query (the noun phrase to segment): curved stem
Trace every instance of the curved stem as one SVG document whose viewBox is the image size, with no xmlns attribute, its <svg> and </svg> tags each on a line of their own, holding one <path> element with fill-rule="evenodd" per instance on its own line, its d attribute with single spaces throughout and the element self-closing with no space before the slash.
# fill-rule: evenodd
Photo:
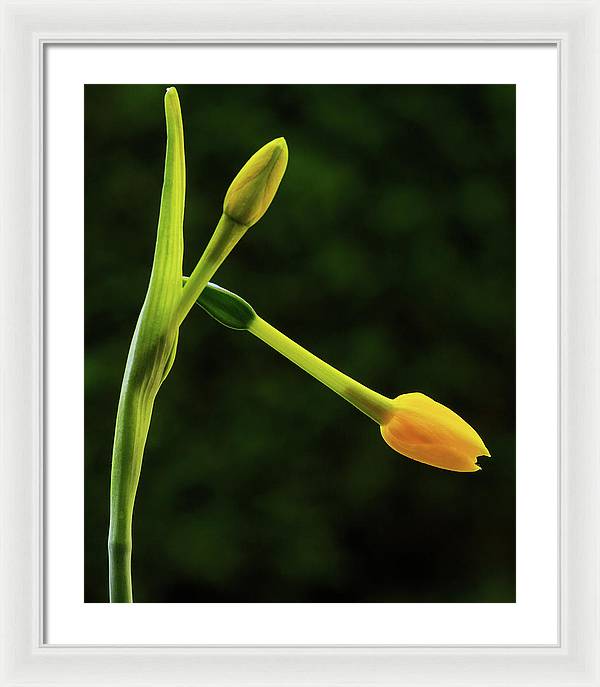
<svg viewBox="0 0 600 687">
<path fill-rule="evenodd" d="M 174 88 L 168 88 L 165 97 L 165 110 L 167 130 L 167 140 L 163 183 L 155 251 L 147 294 L 138 319 L 129 350 L 118 406 L 112 457 L 110 496 L 110 519 L 108 543 L 110 602 L 132 602 L 131 565 L 132 529 L 133 509 L 154 400 L 175 356 L 178 332 L 173 324 L 174 312 L 180 299 L 181 289 L 183 250 L 183 220 L 185 197 L 185 164 L 183 126 L 178 95 Z"/>
<path fill-rule="evenodd" d="M 321 382 L 380 425 L 384 424 L 393 406 L 392 400 L 366 387 L 333 367 L 305 349 L 257 315 L 249 325 L 248 330 L 257 337 Z"/>
</svg>

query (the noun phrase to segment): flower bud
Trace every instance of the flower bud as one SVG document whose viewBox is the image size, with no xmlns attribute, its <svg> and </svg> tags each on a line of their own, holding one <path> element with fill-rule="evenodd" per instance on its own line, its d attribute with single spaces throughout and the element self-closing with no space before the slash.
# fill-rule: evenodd
<svg viewBox="0 0 600 687">
<path fill-rule="evenodd" d="M 218 322 L 226 327 L 238 330 L 246 330 L 255 318 L 256 314 L 254 310 L 247 302 L 237 295 L 213 283 L 209 282 L 204 289 L 196 302 L 200 306 Z"/>
<path fill-rule="evenodd" d="M 479 456 L 491 456 L 475 429 L 450 409 L 421 393 L 408 393 L 397 397 L 393 402 L 393 409 L 387 420 L 381 427 L 381 434 L 388 445 L 398 452 L 414 460 L 439 468 L 461 472 L 473 472 L 481 469 L 476 462 Z"/>
<path fill-rule="evenodd" d="M 248 331 L 335 392 L 377 423 L 384 439 L 390 447 L 407 457 L 434 467 L 460 472 L 473 472 L 481 469 L 477 464 L 477 457 L 490 455 L 482 440 L 474 429 L 454 412 L 421 393 L 409 393 L 390 399 L 355 381 L 305 349 L 261 318 L 245 300 L 215 284 L 209 283 L 196 302 L 220 323 L 230 328 Z"/>
<path fill-rule="evenodd" d="M 264 214 L 273 200 L 286 169 L 288 157 L 288 149 L 284 138 L 277 138 L 264 146 L 254 154 L 242 168 L 231 184 L 226 194 L 223 209 L 224 213 L 240 225 L 249 227 L 256 223 Z"/>
</svg>

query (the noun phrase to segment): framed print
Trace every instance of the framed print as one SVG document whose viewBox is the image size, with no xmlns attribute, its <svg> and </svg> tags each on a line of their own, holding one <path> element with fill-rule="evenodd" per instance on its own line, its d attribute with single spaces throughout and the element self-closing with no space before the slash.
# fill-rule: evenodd
<svg viewBox="0 0 600 687">
<path fill-rule="evenodd" d="M 379 5 L 290 3 L 118 4 L 3 3 L 3 241 L 2 622 L 2 684 L 351 684 L 599 684 L 596 612 L 598 602 L 597 319 L 598 3 L 490 2 Z"/>
</svg>

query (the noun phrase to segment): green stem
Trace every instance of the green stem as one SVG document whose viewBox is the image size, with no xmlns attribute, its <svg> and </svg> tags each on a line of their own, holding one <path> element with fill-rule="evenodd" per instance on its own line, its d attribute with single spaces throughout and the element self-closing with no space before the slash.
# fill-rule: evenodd
<svg viewBox="0 0 600 687">
<path fill-rule="evenodd" d="M 111 603 L 130 603 L 133 601 L 131 569 L 131 556 L 132 548 L 131 535 L 129 539 L 110 536 L 109 541 L 109 591 Z"/>
<path fill-rule="evenodd" d="M 154 400 L 173 362 L 178 338 L 178 329 L 173 325 L 174 313 L 181 295 L 183 248 L 183 220 L 185 197 L 185 164 L 183 126 L 178 95 L 174 88 L 168 88 L 165 97 L 165 108 L 167 135 L 164 175 L 154 259 L 147 293 L 136 326 L 129 350 L 118 406 L 112 457 L 110 496 L 110 519 L 108 543 L 110 602 L 132 602 L 131 565 L 132 529 L 133 509 Z"/>
<path fill-rule="evenodd" d="M 182 291 L 177 313 L 177 326 L 181 324 L 213 275 L 249 227 L 240 224 L 227 215 L 223 213 L 207 246 L 194 270 L 186 282 Z"/>
<path fill-rule="evenodd" d="M 380 425 L 384 424 L 393 404 L 392 400 L 372 390 L 339 371 L 310 352 L 273 327 L 260 317 L 256 316 L 249 325 L 248 331 L 267 344 L 339 395 Z"/>
<path fill-rule="evenodd" d="M 132 525 L 134 504 L 141 468 L 144 450 L 149 428 L 155 393 L 149 395 L 137 390 L 127 374 L 123 383 L 116 424 L 111 475 L 110 520 L 108 543 L 109 569 L 109 591 L 111 603 L 129 603 L 133 601 L 131 571 Z"/>
</svg>

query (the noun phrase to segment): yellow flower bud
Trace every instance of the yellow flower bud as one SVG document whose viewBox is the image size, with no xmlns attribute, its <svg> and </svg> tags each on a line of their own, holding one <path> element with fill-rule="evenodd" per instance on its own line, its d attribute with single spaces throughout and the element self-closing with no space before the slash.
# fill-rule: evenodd
<svg viewBox="0 0 600 687">
<path fill-rule="evenodd" d="M 286 169 L 288 157 L 288 151 L 286 142 L 284 138 L 277 138 L 264 146 L 254 154 L 242 168 L 231 184 L 225 197 L 223 209 L 225 214 L 239 224 L 248 227 L 256 223 L 264 214 L 273 200 Z"/>
<path fill-rule="evenodd" d="M 398 452 L 414 460 L 439 468 L 460 472 L 473 472 L 481 469 L 476 462 L 479 456 L 491 456 L 481 438 L 471 426 L 450 409 L 421 393 L 407 393 L 394 398 L 392 410 L 386 421 L 381 427 L 381 434 L 388 445 Z"/>
</svg>

